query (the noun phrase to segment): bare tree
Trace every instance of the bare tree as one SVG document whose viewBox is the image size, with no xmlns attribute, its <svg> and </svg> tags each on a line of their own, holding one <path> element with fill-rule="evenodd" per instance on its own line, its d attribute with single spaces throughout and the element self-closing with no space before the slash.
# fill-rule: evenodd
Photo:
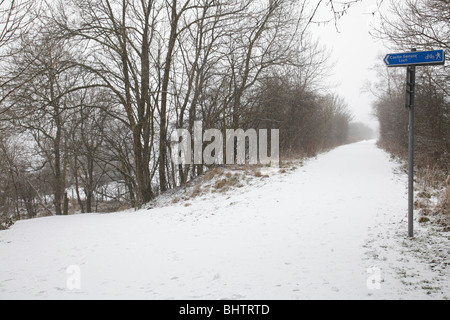
<svg viewBox="0 0 450 320">
<path fill-rule="evenodd" d="M 18 84 L 14 87 L 9 84 L 17 79 L 6 72 L 4 72 L 6 63 L 9 63 L 8 58 L 17 53 L 13 45 L 14 45 L 19 38 L 21 34 L 27 33 L 34 21 L 36 4 L 34 0 L 0 0 L 0 122 L 1 120 L 1 116 L 6 112 L 8 108 L 4 103 L 5 101 L 18 85 Z"/>
<path fill-rule="evenodd" d="M 48 213 L 48 209 L 42 201 L 39 194 L 39 183 L 37 174 L 32 168 L 32 152 L 27 148 L 26 139 L 27 135 L 14 133 L 13 135 L 14 130 L 7 130 L 4 128 L 2 137 L 0 139 L 0 179 L 1 183 L 0 192 L 0 214 L 8 218 L 13 216 L 15 220 L 21 219 L 22 217 L 33 218 L 37 216 L 39 207 L 44 208 Z"/>
<path fill-rule="evenodd" d="M 30 14 L 34 7 L 34 0 L 0 0 L 0 49 L 3 47 L 16 40 L 20 32 L 26 31 L 27 27 L 32 23 L 32 19 Z"/>
<path fill-rule="evenodd" d="M 450 4 L 448 0 L 408 0 L 400 2 L 396 1 L 391 1 L 390 10 L 390 14 L 386 16 L 381 16 L 379 25 L 371 33 L 376 37 L 386 41 L 394 49 L 399 49 L 409 51 L 413 48 L 420 50 L 428 50 L 441 49 L 450 50 L 450 26 L 448 22 L 450 19 Z M 433 82 L 444 91 L 450 96 L 450 78 L 449 65 L 444 68 L 434 68 Z M 450 60 L 450 55 L 446 55 L 447 62 Z"/>
<path fill-rule="evenodd" d="M 137 2 L 125 0 L 121 1 L 100 0 L 95 2 L 82 0 L 74 0 L 70 2 L 72 9 L 76 10 L 82 18 L 78 24 L 73 24 L 66 10 L 71 9 L 60 4 L 60 10 L 54 17 L 59 28 L 69 37 L 83 41 L 90 49 L 91 60 L 81 66 L 97 77 L 104 87 L 108 89 L 116 98 L 124 113 L 124 117 L 117 116 L 133 134 L 133 152 L 138 203 L 144 203 L 150 201 L 155 195 L 151 184 L 150 161 L 154 146 L 155 133 L 153 119 L 156 106 L 152 103 L 150 93 L 155 90 L 150 87 L 150 65 L 156 61 L 151 61 L 150 50 L 156 30 L 155 19 L 163 8 L 154 1 L 145 1 Z M 162 118 L 161 125 L 162 131 L 166 121 Z"/>
<path fill-rule="evenodd" d="M 409 51 L 413 48 L 420 50 L 444 49 L 448 51 L 450 47 L 450 4 L 448 0 L 407 0 L 402 2 L 391 1 L 389 16 L 381 16 L 379 27 L 373 29 L 373 35 L 386 41 L 392 49 Z M 419 166 L 430 165 L 438 165 L 448 169 L 449 150 L 450 114 L 449 108 L 450 82 L 449 63 L 441 68 L 427 68 L 423 67 L 418 70 L 417 77 L 416 104 L 417 116 L 416 134 L 419 147 L 417 153 Z M 404 75 L 396 72 L 378 71 L 383 81 L 381 87 L 376 85 L 377 100 L 375 106 L 375 110 L 381 124 L 380 141 L 382 145 L 397 154 L 404 154 L 407 149 L 407 142 L 406 135 L 407 125 L 404 113 L 400 113 L 396 110 L 404 104 Z M 388 87 L 389 91 L 379 90 L 382 86 Z M 447 54 L 447 63 L 450 58 Z"/>
<path fill-rule="evenodd" d="M 30 133 L 34 138 L 38 152 L 44 161 L 44 165 L 51 167 L 52 177 L 51 185 L 53 189 L 55 211 L 58 216 L 63 213 L 64 192 L 66 185 L 66 177 L 68 161 L 67 154 L 67 128 L 69 115 L 68 110 L 73 104 L 68 94 L 76 84 L 80 74 L 74 67 L 74 58 L 67 43 L 56 38 L 54 34 L 40 32 L 21 39 L 21 55 L 15 56 L 13 63 L 10 67 L 11 74 L 15 75 L 15 81 L 11 82 L 11 86 L 15 88 L 8 100 L 11 105 L 7 114 L 9 120 L 17 127 Z M 20 83 L 20 86 L 16 86 L 15 82 Z"/>
<path fill-rule="evenodd" d="M 91 89 L 75 91 L 73 100 L 78 102 L 76 107 L 70 120 L 71 121 L 69 135 L 68 152 L 70 155 L 71 171 L 77 197 L 78 203 L 82 212 L 93 212 L 94 194 L 97 189 L 106 176 L 112 160 L 102 158 L 103 148 L 105 148 L 105 141 L 104 128 L 111 124 L 109 115 L 102 110 L 107 107 L 108 101 L 104 91 Z M 81 187 L 83 193 L 79 192 Z"/>
</svg>

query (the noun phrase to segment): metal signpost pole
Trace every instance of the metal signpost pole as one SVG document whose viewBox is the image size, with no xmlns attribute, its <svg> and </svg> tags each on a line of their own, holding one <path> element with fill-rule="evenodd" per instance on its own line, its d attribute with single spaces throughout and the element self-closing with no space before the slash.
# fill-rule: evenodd
<svg viewBox="0 0 450 320">
<path fill-rule="evenodd" d="M 415 113 L 415 90 L 416 66 L 407 66 L 407 82 L 406 105 L 409 110 L 409 168 L 408 172 L 409 178 L 409 184 L 408 207 L 408 234 L 410 238 L 414 238 L 414 145 L 415 139 L 414 135 Z"/>
</svg>

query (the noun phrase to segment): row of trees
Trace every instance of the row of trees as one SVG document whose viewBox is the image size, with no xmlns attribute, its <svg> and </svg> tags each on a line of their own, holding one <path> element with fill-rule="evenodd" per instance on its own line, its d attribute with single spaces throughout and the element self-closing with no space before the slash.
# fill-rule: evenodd
<svg viewBox="0 0 450 320">
<path fill-rule="evenodd" d="M 440 67 L 423 67 L 417 68 L 416 106 L 416 153 L 418 166 L 438 166 L 448 174 L 450 159 L 450 73 L 448 65 Z M 382 18 L 380 26 L 374 33 L 375 36 L 388 41 L 392 46 L 392 50 L 403 50 L 410 51 L 413 47 L 419 50 L 450 49 L 450 6 L 448 0 L 408 0 L 402 3 L 392 2 L 391 6 L 393 19 Z M 373 88 L 377 99 L 375 105 L 375 113 L 380 123 L 380 144 L 390 151 L 401 156 L 406 156 L 408 148 L 408 113 L 405 109 L 405 70 L 388 70 L 380 65 L 378 69 L 379 82 Z M 447 62 L 450 57 L 447 54 Z"/>
<path fill-rule="evenodd" d="M 334 146 L 345 141 L 350 117 L 342 100 L 338 97 L 317 93 L 317 80 L 326 58 L 318 45 L 306 38 L 308 24 L 312 21 L 316 6 L 309 11 L 307 1 L 297 0 L 60 0 L 51 3 L 24 1 L 13 1 L 11 6 L 2 5 L 1 23 L 7 35 L 1 43 L 2 63 L 0 109 L 0 206 L 5 214 L 13 212 L 18 217 L 25 211 L 30 218 L 43 211 L 49 214 L 67 214 L 72 192 L 82 213 L 95 210 L 96 195 L 127 202 L 136 207 L 151 201 L 159 194 L 185 183 L 203 172 L 205 168 L 200 165 L 173 166 L 171 159 L 171 133 L 177 128 L 186 128 L 192 132 L 195 121 L 202 120 L 204 129 L 272 128 L 281 130 L 281 151 L 315 154 L 321 148 Z M 337 17 L 340 11 L 333 7 L 332 16 Z M 14 16 L 15 28 L 7 20 Z"/>
<path fill-rule="evenodd" d="M 299 155 L 314 156 L 320 151 L 329 149 L 347 143 L 349 128 L 352 117 L 344 100 L 336 95 L 329 94 L 321 95 L 312 90 L 309 84 L 306 86 L 290 77 L 274 78 L 264 82 L 257 100 L 258 109 L 253 114 L 252 118 L 254 127 L 270 129 L 280 129 L 280 152 L 285 157 L 294 157 Z"/>
</svg>

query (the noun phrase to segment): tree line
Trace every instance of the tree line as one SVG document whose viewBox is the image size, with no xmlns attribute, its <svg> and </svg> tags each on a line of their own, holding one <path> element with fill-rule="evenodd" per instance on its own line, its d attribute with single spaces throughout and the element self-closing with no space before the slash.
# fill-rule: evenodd
<svg viewBox="0 0 450 320">
<path fill-rule="evenodd" d="M 320 84 L 328 57 L 322 48 L 308 36 L 308 28 L 318 7 L 302 0 L 105 0 L 12 1 L 0 0 L 0 53 L 1 58 L 0 95 L 0 210 L 3 215 L 18 218 L 47 214 L 66 215 L 73 200 L 80 212 L 98 211 L 99 200 L 125 204 L 138 208 L 166 191 L 184 185 L 208 169 L 201 165 L 174 165 L 171 158 L 171 133 L 178 128 L 185 128 L 192 132 L 195 121 L 202 121 L 203 128 L 230 129 L 280 129 L 281 155 L 312 155 L 345 142 L 351 117 L 342 98 L 328 93 Z M 337 20 L 352 2 L 332 5 L 331 20 Z"/>
<path fill-rule="evenodd" d="M 382 18 L 379 27 L 374 31 L 374 35 L 390 44 L 392 50 L 401 50 L 398 52 L 409 52 L 413 49 L 422 50 L 444 49 L 447 53 L 445 66 L 433 67 L 417 67 L 416 102 L 416 125 L 415 129 L 417 165 L 421 168 L 439 168 L 447 177 L 449 172 L 450 153 L 450 74 L 448 62 L 450 58 L 449 52 L 450 46 L 450 6 L 448 0 L 408 0 L 402 3 L 392 2 L 391 7 L 391 13 L 394 18 Z M 405 107 L 405 87 L 406 71 L 402 68 L 395 70 L 378 65 L 378 82 L 373 85 L 373 92 L 376 98 L 374 106 L 375 114 L 380 123 L 380 144 L 389 151 L 407 159 L 408 145 L 408 113 Z"/>
</svg>

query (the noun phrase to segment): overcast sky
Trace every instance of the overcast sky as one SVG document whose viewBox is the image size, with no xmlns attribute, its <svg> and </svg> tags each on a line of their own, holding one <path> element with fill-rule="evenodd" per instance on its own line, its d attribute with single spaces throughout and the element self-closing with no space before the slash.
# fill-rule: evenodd
<svg viewBox="0 0 450 320">
<path fill-rule="evenodd" d="M 370 25 L 376 21 L 376 17 L 371 14 L 377 10 L 379 0 L 364 0 L 361 2 L 353 5 L 345 16 L 338 21 L 338 32 L 333 22 L 326 25 L 314 25 L 311 30 L 314 36 L 320 37 L 322 43 L 328 47 L 332 54 L 334 70 L 330 77 L 330 82 L 335 85 L 334 91 L 344 98 L 355 116 L 355 121 L 360 121 L 366 123 L 375 129 L 377 126 L 377 122 L 372 116 L 372 96 L 368 93 L 361 92 L 365 83 L 369 80 L 375 80 L 375 74 L 371 70 L 379 58 L 389 53 L 380 41 L 372 38 L 369 33 Z M 388 1 L 385 1 L 380 8 L 381 12 L 385 11 L 388 6 Z M 324 7 L 323 10 L 330 10 Z"/>
</svg>

